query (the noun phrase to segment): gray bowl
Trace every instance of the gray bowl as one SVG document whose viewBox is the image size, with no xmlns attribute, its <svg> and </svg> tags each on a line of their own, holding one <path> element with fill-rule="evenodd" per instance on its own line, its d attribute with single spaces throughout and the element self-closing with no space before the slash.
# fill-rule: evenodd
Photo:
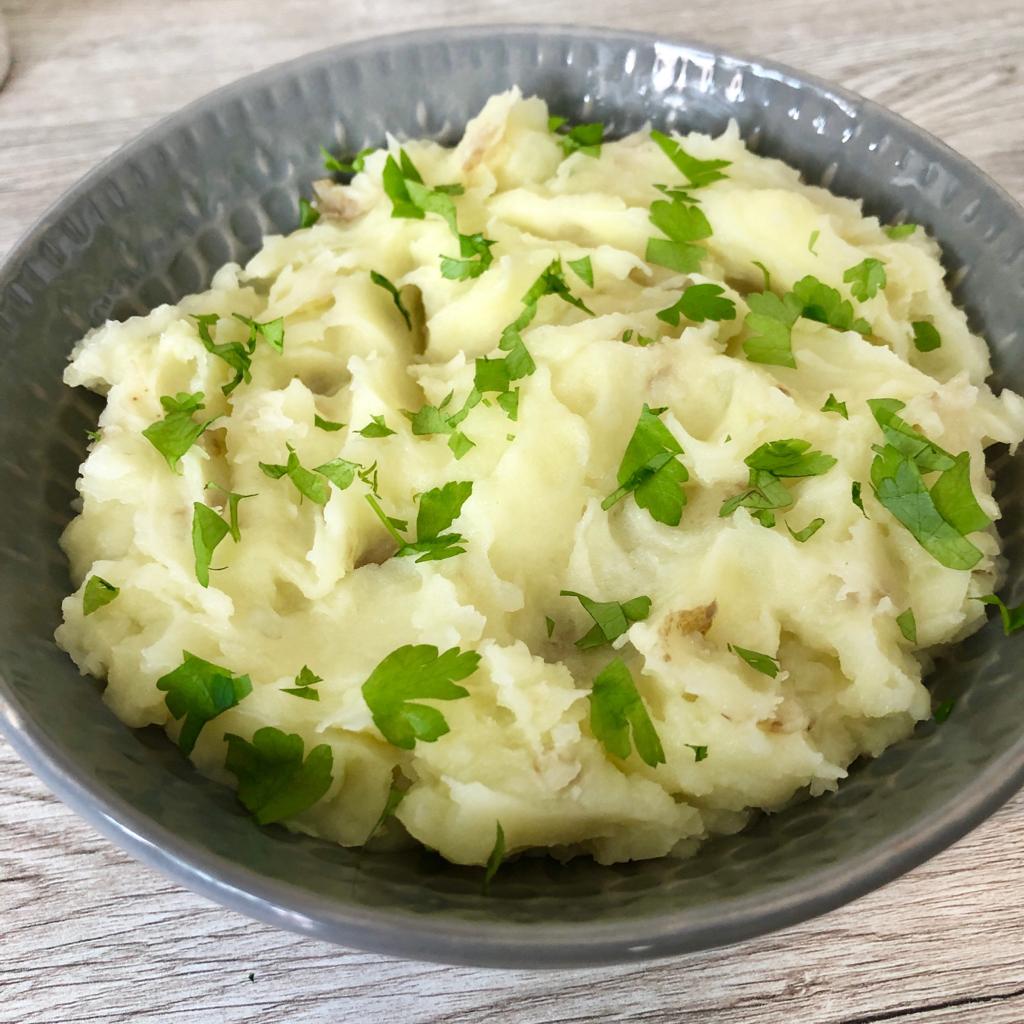
<svg viewBox="0 0 1024 1024">
<path fill-rule="evenodd" d="M 16 248 L 0 274 L 0 658 L 0 729 L 52 790 L 114 841 L 187 886 L 261 920 L 339 943 L 420 959 L 502 966 L 580 965 L 666 955 L 739 940 L 816 915 L 885 883 L 961 837 L 1024 784 L 1020 640 L 1004 640 L 994 623 L 944 657 L 932 678 L 937 697 L 958 696 L 956 711 L 940 728 L 931 724 L 854 772 L 837 793 L 762 819 L 743 834 L 710 842 L 696 858 L 617 865 L 527 859 L 503 868 L 487 898 L 480 893 L 480 873 L 452 867 L 430 853 L 369 854 L 253 825 L 229 791 L 198 776 L 160 732 L 121 726 L 51 638 L 70 579 L 56 541 L 69 516 L 76 475 L 100 402 L 61 385 L 62 370 L 72 341 L 107 317 L 122 318 L 205 287 L 216 266 L 252 255 L 264 234 L 295 227 L 297 198 L 320 172 L 318 145 L 350 151 L 381 142 L 385 131 L 452 141 L 489 94 L 517 83 L 573 120 L 603 120 L 614 135 L 654 125 L 718 131 L 733 117 L 759 153 L 780 156 L 840 194 L 864 198 L 868 212 L 923 223 L 941 242 L 957 300 L 993 345 L 997 385 L 1024 391 L 1020 333 L 1024 318 L 1024 218 L 1016 205 L 971 165 L 915 127 L 858 97 L 786 70 L 644 35 L 595 30 L 520 27 L 433 31 L 342 46 L 270 69 L 211 95 L 159 124 L 97 168 L 51 209 Z M 1010 569 L 1009 594 L 1020 601 L 1022 461 L 995 460 Z"/>
</svg>

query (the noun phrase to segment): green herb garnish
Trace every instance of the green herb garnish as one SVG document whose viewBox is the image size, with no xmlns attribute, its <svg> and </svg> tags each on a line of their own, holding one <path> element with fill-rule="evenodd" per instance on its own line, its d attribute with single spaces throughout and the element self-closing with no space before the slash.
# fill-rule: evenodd
<svg viewBox="0 0 1024 1024">
<path fill-rule="evenodd" d="M 403 409 L 402 413 L 410 421 L 412 432 L 415 436 L 426 436 L 438 434 L 448 434 L 448 445 L 457 460 L 461 458 L 475 445 L 459 428 L 469 413 L 481 400 L 483 390 L 507 390 L 508 382 L 506 377 L 503 386 L 474 387 L 468 394 L 462 406 L 457 410 L 450 410 L 452 393 L 448 394 L 439 406 L 425 405 L 415 412 Z M 502 369 L 498 372 L 505 372 L 505 360 L 483 360 Z M 501 381 L 488 380 L 488 384 L 501 384 Z M 477 374 L 480 375 L 480 360 L 477 360 Z"/>
<path fill-rule="evenodd" d="M 292 445 L 287 443 L 288 459 L 286 464 L 271 464 L 259 462 L 259 469 L 272 480 L 287 476 L 302 496 L 306 497 L 320 505 L 325 505 L 330 496 L 330 489 L 326 481 L 333 483 L 342 491 L 350 485 L 359 469 L 359 465 L 340 458 L 334 459 L 311 470 L 303 467 Z"/>
<path fill-rule="evenodd" d="M 488 893 L 490 885 L 505 858 L 506 848 L 504 831 L 501 823 L 497 821 L 495 843 L 487 859 L 482 886 L 482 890 L 485 895 Z"/>
<path fill-rule="evenodd" d="M 650 222 L 668 237 L 648 239 L 645 255 L 646 261 L 681 273 L 693 273 L 699 269 L 701 261 L 707 255 L 706 248 L 695 243 L 712 235 L 711 225 L 699 207 L 681 202 L 658 200 L 651 205 L 649 216 Z"/>
<path fill-rule="evenodd" d="M 312 227 L 320 218 L 321 214 L 306 198 L 300 197 L 298 202 L 299 210 L 299 223 L 298 227 L 301 229 Z"/>
<path fill-rule="evenodd" d="M 1002 623 L 1004 634 L 1007 636 L 1024 627 L 1024 605 L 1009 608 L 995 593 L 975 598 L 983 603 L 998 608 Z"/>
<path fill-rule="evenodd" d="M 295 686 L 287 688 L 282 688 L 282 692 L 304 699 L 317 702 L 321 699 L 319 693 L 314 687 L 323 680 L 308 667 L 304 665 L 294 680 Z"/>
<path fill-rule="evenodd" d="M 727 177 L 721 170 L 731 165 L 729 160 L 702 160 L 689 155 L 679 143 L 669 136 L 654 129 L 650 136 L 687 180 L 689 187 L 695 189 L 704 187 Z"/>
<path fill-rule="evenodd" d="M 412 322 L 410 314 L 404 304 L 399 290 L 388 278 L 376 271 L 370 270 L 370 277 L 372 282 L 382 288 L 390 294 L 395 305 L 405 322 L 408 329 L 412 330 Z"/>
<path fill-rule="evenodd" d="M 252 691 L 252 684 L 249 675 L 236 676 L 229 670 L 183 651 L 183 661 L 180 666 L 157 680 L 157 688 L 166 693 L 165 704 L 175 720 L 185 718 L 178 737 L 178 745 L 185 754 L 190 754 L 203 727 L 206 723 L 237 704 Z"/>
<path fill-rule="evenodd" d="M 846 403 L 837 400 L 834 394 L 830 393 L 827 399 L 819 411 L 824 412 L 833 412 L 848 420 L 848 411 Z"/>
<path fill-rule="evenodd" d="M 719 321 L 735 319 L 736 308 L 732 300 L 719 297 L 725 293 L 723 287 L 713 284 L 698 284 L 687 287 L 675 304 L 656 313 L 657 318 L 675 326 L 679 324 L 681 314 L 694 323 L 701 323 L 706 320 Z"/>
<path fill-rule="evenodd" d="M 376 414 L 371 416 L 371 422 L 355 432 L 364 437 L 371 439 L 388 437 L 397 433 L 385 424 L 383 414 Z"/>
<path fill-rule="evenodd" d="M 653 767 L 666 762 L 661 742 L 629 670 L 621 659 L 615 657 L 595 678 L 590 696 L 590 724 L 593 735 L 610 754 L 622 759 L 628 758 L 634 745 L 638 754 L 645 763 Z"/>
<path fill-rule="evenodd" d="M 918 225 L 914 223 L 907 223 L 890 226 L 884 229 L 889 238 L 896 240 L 902 239 L 911 236 L 916 230 Z"/>
<path fill-rule="evenodd" d="M 809 237 L 808 244 L 808 251 L 813 255 L 817 256 L 818 254 L 815 248 L 817 241 L 820 236 L 820 230 L 817 229 L 812 231 Z"/>
<path fill-rule="evenodd" d="M 781 669 L 778 658 L 759 652 L 740 647 L 729 643 L 728 649 L 739 657 L 755 670 L 772 678 L 776 677 Z"/>
<path fill-rule="evenodd" d="M 374 147 L 367 147 L 362 149 L 349 161 L 343 161 L 331 154 L 325 147 L 321 146 L 320 150 L 322 155 L 325 169 L 330 172 L 352 175 L 363 171 L 365 167 L 365 158 L 375 151 Z"/>
<path fill-rule="evenodd" d="M 589 287 L 594 288 L 594 278 L 591 257 L 588 255 L 578 259 L 567 261 L 569 268 Z"/>
<path fill-rule="evenodd" d="M 202 423 L 195 422 L 192 418 L 193 413 L 205 408 L 203 391 L 190 394 L 182 392 L 174 396 L 162 396 L 159 401 L 165 412 L 164 418 L 152 424 L 141 432 L 164 457 L 172 471 L 180 474 L 180 460 L 216 418 L 212 418 Z"/>
<path fill-rule="evenodd" d="M 561 590 L 559 595 L 577 598 L 583 608 L 595 624 L 586 634 L 575 642 L 577 647 L 586 650 L 610 644 L 629 629 L 632 623 L 646 619 L 650 613 L 651 600 L 647 595 L 641 595 L 622 603 L 616 601 L 598 602 L 578 592 L 567 590 Z"/>
<path fill-rule="evenodd" d="M 639 419 L 622 458 L 617 474 L 619 487 L 602 502 L 602 509 L 607 510 L 631 492 L 639 507 L 647 510 L 656 521 L 672 526 L 678 525 L 687 498 L 682 486 L 689 478 L 687 469 L 677 456 L 684 454 L 682 447 L 659 418 L 666 408 L 652 409 L 644 404 Z"/>
<path fill-rule="evenodd" d="M 228 749 L 224 767 L 238 778 L 238 797 L 260 826 L 294 817 L 314 805 L 329 789 L 332 781 L 333 753 L 329 744 L 317 744 L 305 757 L 303 739 L 295 734 L 287 734 L 275 727 L 264 727 L 255 731 L 251 742 L 235 734 L 225 733 Z"/>
<path fill-rule="evenodd" d="M 933 716 L 935 723 L 941 723 L 947 720 L 951 713 L 956 703 L 956 698 L 948 698 L 937 705 L 934 710 Z"/>
<path fill-rule="evenodd" d="M 378 502 L 370 495 L 366 495 L 366 499 L 385 527 L 399 545 L 396 557 L 418 555 L 417 562 L 444 560 L 465 552 L 465 538 L 459 533 L 444 533 L 459 516 L 465 501 L 471 496 L 473 485 L 470 481 L 457 481 L 426 491 L 420 496 L 416 523 L 416 541 L 406 541 L 399 532 L 409 529 L 406 522 L 386 515 Z"/>
<path fill-rule="evenodd" d="M 917 644 L 917 629 L 915 616 L 912 609 L 909 608 L 896 617 L 896 622 L 902 634 L 906 640 L 913 644 Z"/>
<path fill-rule="evenodd" d="M 793 538 L 800 543 L 804 543 L 814 535 L 826 522 L 823 518 L 818 517 L 814 519 L 805 527 L 799 531 L 795 531 L 787 524 L 787 529 Z"/>
<path fill-rule="evenodd" d="M 480 233 L 470 235 L 458 234 L 461 258 L 441 257 L 441 273 L 443 277 L 455 280 L 473 279 L 480 276 L 493 263 L 493 255 L 490 250 L 496 244 L 494 240 L 487 239 Z"/>
<path fill-rule="evenodd" d="M 548 130 L 557 135 L 560 144 L 566 157 L 576 152 L 580 152 L 588 156 L 596 158 L 600 156 L 604 128 L 603 124 L 598 122 L 576 125 L 563 134 L 560 130 L 568 123 L 566 118 L 552 115 L 548 120 Z"/>
<path fill-rule="evenodd" d="M 322 417 L 318 414 L 314 414 L 314 426 L 327 432 L 335 432 L 344 428 L 345 424 L 338 422 L 328 420 Z"/>
<path fill-rule="evenodd" d="M 249 344 L 234 342 L 219 344 L 214 342 L 210 329 L 220 321 L 220 314 L 200 314 L 194 316 L 200 341 L 208 352 L 225 362 L 234 372 L 234 377 L 220 389 L 227 396 L 242 382 L 249 383 L 251 379 L 251 365 L 255 342 L 251 327 Z"/>
<path fill-rule="evenodd" d="M 843 282 L 851 284 L 851 292 L 858 301 L 866 301 L 874 297 L 880 289 L 884 289 L 887 281 L 884 263 L 876 258 L 867 258 L 860 263 L 844 271 Z"/>
<path fill-rule="evenodd" d="M 916 321 L 911 324 L 913 332 L 913 339 L 915 347 L 922 352 L 929 352 L 941 347 L 941 336 L 933 324 L 927 321 Z"/>
<path fill-rule="evenodd" d="M 120 589 L 99 576 L 93 575 L 86 582 L 83 593 L 83 612 L 84 616 L 90 615 L 111 602 L 118 596 Z"/>
<path fill-rule="evenodd" d="M 375 724 L 387 741 L 402 749 L 412 749 L 417 741 L 433 742 L 450 731 L 447 722 L 439 710 L 430 706 L 412 702 L 422 700 L 452 700 L 468 697 L 470 693 L 456 682 L 471 676 L 479 666 L 480 654 L 470 651 L 461 651 L 456 647 L 439 654 L 436 646 L 422 644 L 402 646 L 385 657 L 362 686 L 362 692 Z"/>
</svg>

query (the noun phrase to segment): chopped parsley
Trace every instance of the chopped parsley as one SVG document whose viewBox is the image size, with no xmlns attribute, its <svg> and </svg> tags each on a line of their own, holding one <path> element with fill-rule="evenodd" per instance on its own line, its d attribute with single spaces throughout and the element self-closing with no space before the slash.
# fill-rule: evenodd
<svg viewBox="0 0 1024 1024">
<path fill-rule="evenodd" d="M 916 348 L 922 352 L 929 352 L 939 348 L 941 344 L 941 336 L 933 324 L 927 321 L 916 321 L 911 324 L 913 332 L 913 341 Z"/>
<path fill-rule="evenodd" d="M 228 749 L 224 767 L 238 779 L 238 798 L 259 824 L 264 825 L 294 817 L 314 805 L 329 789 L 332 781 L 333 753 L 328 743 L 314 746 L 304 757 L 304 743 L 299 735 L 286 733 L 274 727 L 262 727 L 253 734 L 251 742 L 235 734 L 225 733 Z"/>
<path fill-rule="evenodd" d="M 911 236 L 916 230 L 918 225 L 914 223 L 906 223 L 889 226 L 884 230 L 890 239 L 898 240 Z"/>
<path fill-rule="evenodd" d="M 956 702 L 956 698 L 949 698 L 940 702 L 934 709 L 933 718 L 936 723 L 941 723 L 947 720 L 955 706 Z"/>
<path fill-rule="evenodd" d="M 740 647 L 729 643 L 728 649 L 757 671 L 774 679 L 780 671 L 780 666 L 778 658 L 759 652 Z"/>
<path fill-rule="evenodd" d="M 676 457 L 683 454 L 683 448 L 659 418 L 666 408 L 651 409 L 645 402 L 633 433 L 623 455 L 617 474 L 619 487 L 602 502 L 602 509 L 607 510 L 631 492 L 639 507 L 647 510 L 656 521 L 671 526 L 679 525 L 686 498 L 682 485 L 690 478 L 686 466 Z"/>
<path fill-rule="evenodd" d="M 722 171 L 732 163 L 727 160 L 702 160 L 689 155 L 679 143 L 669 136 L 654 129 L 651 133 L 652 139 L 686 178 L 689 188 L 694 189 L 704 187 L 727 177 Z"/>
<path fill-rule="evenodd" d="M 825 324 L 839 331 L 853 330 L 865 335 L 870 332 L 870 325 L 862 318 L 855 318 L 852 304 L 837 291 L 809 274 L 796 283 L 791 291 L 780 298 L 771 292 L 753 293 L 745 297 L 750 310 L 745 321 L 752 335 L 742 344 L 749 361 L 796 368 L 796 361 L 792 349 L 792 328 L 799 317 Z"/>
<path fill-rule="evenodd" d="M 545 616 L 546 633 L 549 640 L 552 637 L 556 624 L 554 619 L 549 616 Z"/>
<path fill-rule="evenodd" d="M 625 343 L 630 344 L 635 338 L 636 344 L 640 347 L 645 347 L 655 343 L 654 337 L 647 337 L 642 335 L 630 327 L 624 331 L 621 340 Z"/>
<path fill-rule="evenodd" d="M 448 279 L 459 280 L 476 279 L 493 263 L 493 255 L 490 250 L 496 244 L 494 240 L 487 239 L 480 233 L 469 235 L 458 233 L 460 258 L 441 256 L 441 275 Z"/>
<path fill-rule="evenodd" d="M 432 188 L 425 185 L 419 172 L 404 149 L 399 149 L 399 160 L 389 153 L 382 174 L 382 183 L 385 193 L 392 201 L 392 218 L 424 219 L 427 213 L 433 213 L 444 219 L 455 236 L 459 237 L 455 206 L 451 196 L 463 194 L 463 187 L 457 184 L 436 186 Z"/>
<path fill-rule="evenodd" d="M 506 852 L 506 845 L 504 831 L 501 823 L 497 821 L 495 842 L 486 862 L 482 887 L 482 891 L 486 895 L 489 890 L 489 886 L 504 860 Z"/>
<path fill-rule="evenodd" d="M 214 550 L 230 531 L 230 527 L 216 511 L 200 502 L 193 502 L 192 537 L 196 577 L 201 586 L 205 588 L 209 586 L 209 572 Z"/>
<path fill-rule="evenodd" d="M 770 289 L 771 275 L 768 269 L 763 262 L 755 260 L 751 262 L 761 271 L 763 279 L 763 291 L 767 293 Z"/>
<path fill-rule="evenodd" d="M 362 149 L 349 161 L 340 160 L 328 151 L 325 147 L 321 146 L 320 151 L 322 155 L 325 169 L 330 172 L 350 175 L 362 172 L 365 167 L 365 158 L 375 151 L 374 147 L 367 147 Z"/>
<path fill-rule="evenodd" d="M 344 428 L 345 424 L 340 422 L 331 421 L 324 418 L 318 414 L 314 414 L 314 426 L 327 432 L 335 432 Z"/>
<path fill-rule="evenodd" d="M 732 300 L 719 297 L 725 293 L 721 286 L 709 283 L 692 285 L 685 289 L 677 302 L 672 306 L 657 312 L 656 317 L 676 327 L 679 323 L 681 314 L 694 323 L 701 323 L 706 320 L 719 321 L 735 319 L 736 308 Z"/>
<path fill-rule="evenodd" d="M 795 531 L 787 524 L 787 529 L 790 533 L 792 537 L 800 543 L 804 543 L 814 535 L 826 522 L 823 518 L 818 517 L 814 519 L 806 526 L 802 530 Z"/>
<path fill-rule="evenodd" d="M 251 382 L 251 368 L 252 356 L 255 346 L 254 330 L 250 327 L 250 339 L 248 343 L 234 342 L 219 344 L 214 342 L 211 331 L 220 319 L 219 314 L 200 314 L 193 316 L 197 324 L 197 331 L 201 342 L 207 351 L 227 364 L 234 372 L 234 377 L 220 389 L 226 395 L 230 395 L 241 382 Z"/>
<path fill-rule="evenodd" d="M 238 512 L 238 506 L 242 500 L 257 496 L 253 494 L 243 494 L 232 492 L 211 481 L 206 484 L 204 489 L 215 488 L 223 493 L 227 497 L 229 516 L 229 532 L 235 542 L 240 541 L 240 532 Z"/>
<path fill-rule="evenodd" d="M 451 731 L 440 710 L 431 706 L 412 702 L 420 700 L 452 700 L 468 697 L 470 692 L 456 684 L 476 672 L 480 659 L 480 654 L 453 647 L 440 655 L 436 646 L 421 644 L 400 646 L 380 662 L 362 686 L 362 694 L 377 727 L 388 742 L 402 749 L 412 749 L 417 741 L 432 742 Z"/>
<path fill-rule="evenodd" d="M 288 477 L 301 495 L 320 505 L 325 505 L 330 496 L 330 487 L 326 481 L 333 483 L 342 491 L 349 486 L 360 469 L 358 465 L 338 457 L 311 470 L 303 467 L 292 445 L 287 443 L 288 459 L 286 464 L 271 464 L 259 462 L 259 467 L 264 474 L 272 479 L 279 479 L 284 476 Z"/>
<path fill-rule="evenodd" d="M 694 752 L 695 758 L 695 763 L 699 763 L 708 757 L 708 746 L 704 745 L 684 744 Z"/>
<path fill-rule="evenodd" d="M 399 531 L 408 530 L 407 522 L 386 515 L 378 502 L 370 495 L 365 496 L 375 513 L 398 544 L 397 557 L 417 555 L 416 562 L 443 560 L 465 552 L 465 538 L 459 533 L 445 533 L 460 514 L 463 506 L 472 493 L 473 483 L 468 481 L 454 481 L 425 492 L 420 496 L 416 524 L 416 541 L 406 541 Z"/>
<path fill-rule="evenodd" d="M 304 665 L 295 678 L 293 687 L 282 688 L 282 692 L 304 699 L 317 702 L 321 699 L 319 693 L 314 687 L 323 680 L 308 667 Z"/>
<path fill-rule="evenodd" d="M 438 434 L 448 434 L 448 445 L 458 461 L 475 445 L 459 428 L 474 406 L 482 400 L 481 391 L 490 390 L 504 391 L 508 389 L 508 381 L 490 379 L 485 375 L 485 382 L 492 386 L 480 388 L 479 383 L 470 391 L 459 410 L 449 410 L 453 394 L 449 393 L 438 406 L 425 405 L 415 412 L 403 409 L 402 413 L 410 421 L 412 432 L 415 436 L 426 436 Z M 499 374 L 505 370 L 505 360 L 484 360 L 484 362 L 500 368 Z M 477 363 L 477 377 L 481 376 L 480 359 Z"/>
<path fill-rule="evenodd" d="M 320 218 L 321 214 L 306 198 L 300 197 L 298 202 L 299 210 L 299 223 L 298 227 L 301 229 L 312 227 Z"/>
<path fill-rule="evenodd" d="M 164 457 L 172 471 L 180 474 L 180 460 L 216 418 L 200 423 L 195 422 L 192 417 L 193 413 L 205 408 L 203 392 L 187 393 L 181 392 L 174 396 L 162 396 L 159 401 L 165 412 L 164 418 L 152 424 L 141 432 Z"/>
<path fill-rule="evenodd" d="M 102 437 L 102 429 L 97 429 L 95 430 L 86 430 L 85 435 L 90 442 L 98 442 Z"/>
<path fill-rule="evenodd" d="M 396 432 L 385 424 L 383 414 L 376 414 L 371 416 L 371 422 L 355 432 L 368 439 L 382 438 L 396 434 Z"/>
<path fill-rule="evenodd" d="M 561 258 L 555 258 L 542 272 L 524 295 L 521 300 L 529 313 L 529 317 L 520 329 L 526 326 L 532 319 L 535 314 L 535 309 L 531 310 L 546 295 L 556 295 L 565 302 L 592 316 L 595 315 L 579 297 L 573 295 L 565 279 Z"/>
<path fill-rule="evenodd" d="M 595 624 L 585 635 L 576 641 L 576 646 L 585 650 L 599 647 L 610 644 L 627 631 L 632 623 L 646 619 L 650 613 L 651 600 L 647 595 L 641 595 L 622 603 L 616 601 L 598 602 L 578 592 L 567 590 L 561 590 L 559 595 L 577 598 L 583 608 Z"/>
<path fill-rule="evenodd" d="M 702 260 L 707 254 L 705 248 L 695 243 L 712 235 L 711 225 L 699 207 L 678 201 L 658 200 L 651 204 L 649 216 L 650 222 L 668 237 L 648 239 L 645 255 L 646 261 L 681 273 L 691 273 L 698 270 Z"/>
<path fill-rule="evenodd" d="M 576 260 L 571 260 L 567 261 L 569 268 L 589 287 L 594 288 L 594 278 L 591 257 L 588 255 Z"/>
<path fill-rule="evenodd" d="M 851 485 L 851 499 L 853 504 L 861 511 L 864 518 L 868 518 L 863 502 L 862 495 L 862 485 L 860 481 L 853 481 Z"/>
<path fill-rule="evenodd" d="M 271 348 L 279 354 L 283 354 L 285 337 L 284 322 L 283 316 L 271 321 L 262 323 L 238 313 L 233 313 L 232 317 L 245 325 L 249 328 L 249 336 L 246 343 L 248 352 L 252 353 L 255 349 L 258 339 L 262 338 Z"/>
<path fill-rule="evenodd" d="M 206 723 L 237 704 L 253 690 L 249 675 L 235 676 L 230 670 L 204 660 L 183 650 L 183 661 L 180 666 L 157 680 L 157 688 L 166 693 L 165 704 L 175 720 L 185 718 L 178 736 L 178 745 L 185 754 L 190 754 L 203 727 Z"/>
<path fill-rule="evenodd" d="M 394 815 L 398 807 L 407 794 L 409 789 L 400 788 L 397 784 L 392 782 L 383 808 L 379 817 L 364 842 L 369 842 L 381 829 L 387 820 Z"/>
<path fill-rule="evenodd" d="M 845 402 L 837 400 L 833 393 L 829 393 L 828 397 L 820 410 L 822 412 L 832 412 L 836 413 L 845 419 L 849 419 L 847 406 Z"/>
<path fill-rule="evenodd" d="M 896 622 L 902 634 L 906 640 L 913 644 L 917 644 L 917 629 L 915 616 L 912 609 L 909 608 L 896 617 Z"/>
<path fill-rule="evenodd" d="M 1020 629 L 1024 628 L 1024 605 L 1009 608 L 995 593 L 975 598 L 983 603 L 998 608 L 1002 623 L 1004 634 L 1008 636 Z"/>
<path fill-rule="evenodd" d="M 808 251 L 813 255 L 817 256 L 818 254 L 815 248 L 817 241 L 820 236 L 820 230 L 817 229 L 812 231 L 809 237 L 808 244 Z"/>
<path fill-rule="evenodd" d="M 820 451 L 812 451 L 810 442 L 800 439 L 783 439 L 763 444 L 743 460 L 749 469 L 747 489 L 725 501 L 719 512 L 720 517 L 731 515 L 739 506 L 753 510 L 751 515 L 766 527 L 773 527 L 776 522 L 774 510 L 791 507 L 794 499 L 782 480 L 786 478 L 799 478 L 822 475 L 835 465 L 837 459 Z"/>
<path fill-rule="evenodd" d="M 93 575 L 86 582 L 83 593 L 83 614 L 87 617 L 111 602 L 118 596 L 120 589 L 97 575 Z"/>
<path fill-rule="evenodd" d="M 387 278 L 383 275 L 376 271 L 370 270 L 370 277 L 372 282 L 387 291 L 392 297 L 394 304 L 404 320 L 408 329 L 412 330 L 412 322 L 410 314 L 403 302 L 399 289 Z"/>
<path fill-rule="evenodd" d="M 884 289 L 887 281 L 884 263 L 876 258 L 867 258 L 860 263 L 844 271 L 843 282 L 851 284 L 851 292 L 858 301 L 866 301 L 874 297 L 880 289 Z"/>
<path fill-rule="evenodd" d="M 638 754 L 651 768 L 666 762 L 661 742 L 629 670 L 621 659 L 615 657 L 595 678 L 590 695 L 590 724 L 593 735 L 611 755 L 623 759 L 628 758 L 634 745 Z"/>
<path fill-rule="evenodd" d="M 566 157 L 578 151 L 588 156 L 596 158 L 600 156 L 603 139 L 604 125 L 598 122 L 576 125 L 564 133 L 560 130 L 567 124 L 567 118 L 552 115 L 548 120 L 548 130 L 556 135 Z"/>
</svg>

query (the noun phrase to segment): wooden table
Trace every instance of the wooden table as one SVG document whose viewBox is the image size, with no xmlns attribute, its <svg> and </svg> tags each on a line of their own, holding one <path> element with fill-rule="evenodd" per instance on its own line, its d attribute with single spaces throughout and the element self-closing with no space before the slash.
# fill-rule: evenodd
<svg viewBox="0 0 1024 1024">
<path fill-rule="evenodd" d="M 483 971 L 403 962 L 334 947 L 270 929 L 208 903 L 126 857 L 58 803 L 0 741 L 0 1021 L 22 1024 L 62 1022 L 278 1022 L 329 1021 L 470 1024 L 616 1021 L 871 1024 L 878 1022 L 1017 1024 L 1024 1020 L 1024 795 L 955 847 L 879 892 L 815 921 L 743 945 L 651 964 L 570 972 Z M 653 30 L 784 61 L 864 93 L 924 126 L 973 160 L 1019 198 L 1024 197 L 1024 4 L 1019 0 L 977 0 L 967 7 L 942 0 L 730 0 L 600 0 L 561 6 L 538 0 L 334 0 L 0 0 L 8 19 L 15 61 L 11 79 L 0 93 L 0 257 L 48 204 L 105 155 L 168 111 L 249 71 L 346 39 L 444 23 L 569 20 Z"/>
</svg>

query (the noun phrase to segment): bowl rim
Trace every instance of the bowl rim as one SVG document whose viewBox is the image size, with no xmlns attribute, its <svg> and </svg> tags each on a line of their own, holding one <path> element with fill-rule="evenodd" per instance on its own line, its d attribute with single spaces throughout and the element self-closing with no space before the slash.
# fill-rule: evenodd
<svg viewBox="0 0 1024 1024">
<path fill-rule="evenodd" d="M 108 839 L 140 861 L 215 902 L 276 927 L 362 950 L 419 960 L 486 967 L 581 967 L 677 955 L 742 941 L 818 916 L 884 885 L 956 842 L 1024 787 L 1024 734 L 939 813 L 912 822 L 880 843 L 853 865 L 833 865 L 751 896 L 717 901 L 651 916 L 572 924 L 536 924 L 444 918 L 384 909 L 328 904 L 314 894 L 193 846 L 153 818 L 139 812 L 97 780 L 85 781 L 65 754 L 51 743 L 41 725 L 21 713 L 14 693 L 0 671 L 0 732 L 19 756 L 54 794 Z M 52 203 L 20 237 L 0 265 L 0 290 L 7 288 L 36 242 L 76 201 L 128 157 L 147 148 L 206 109 L 253 88 L 332 59 L 344 59 L 372 52 L 382 46 L 461 42 L 497 37 L 556 38 L 673 46 L 695 56 L 810 88 L 846 110 L 860 111 L 897 125 L 954 170 L 982 183 L 1018 220 L 1024 211 L 1003 188 L 949 146 L 897 114 L 856 93 L 790 67 L 664 34 L 569 24 L 495 23 L 447 26 L 373 36 L 326 47 L 259 70 L 209 92 L 160 119 L 102 160 Z"/>
</svg>

